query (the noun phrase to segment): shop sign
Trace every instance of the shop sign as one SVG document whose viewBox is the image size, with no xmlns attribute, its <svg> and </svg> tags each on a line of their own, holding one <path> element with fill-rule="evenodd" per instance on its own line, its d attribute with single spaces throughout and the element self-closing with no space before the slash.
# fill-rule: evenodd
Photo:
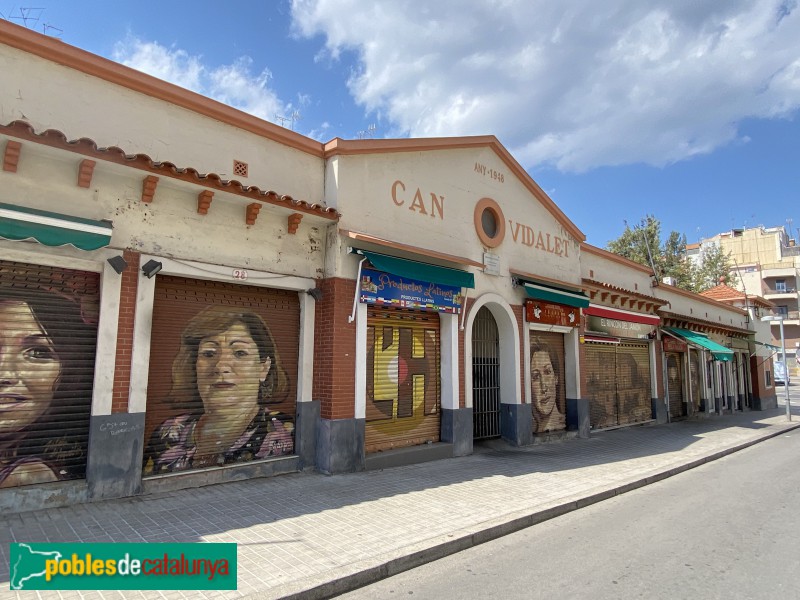
<svg viewBox="0 0 800 600">
<path fill-rule="evenodd" d="M 663 350 L 666 352 L 687 352 L 687 343 L 677 339 L 670 337 L 665 336 L 662 339 Z"/>
<path fill-rule="evenodd" d="M 525 304 L 526 321 L 532 323 L 576 327 L 579 325 L 579 308 L 537 300 L 528 299 Z"/>
<path fill-rule="evenodd" d="M 460 314 L 463 301 L 461 289 L 457 287 L 405 278 L 392 274 L 367 268 L 363 268 L 361 276 L 360 285 L 360 299 L 362 303 L 446 313 Z"/>
<path fill-rule="evenodd" d="M 655 332 L 656 326 L 647 324 L 631 322 L 593 315 L 587 315 L 587 329 L 594 332 L 605 333 L 617 337 L 647 339 Z"/>
</svg>

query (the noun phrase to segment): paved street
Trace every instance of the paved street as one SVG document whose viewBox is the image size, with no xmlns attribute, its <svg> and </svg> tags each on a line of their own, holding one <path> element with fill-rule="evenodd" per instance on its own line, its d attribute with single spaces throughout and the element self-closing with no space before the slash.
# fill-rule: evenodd
<svg viewBox="0 0 800 600">
<path fill-rule="evenodd" d="M 796 459 L 800 454 L 800 430 L 793 430 L 689 471 L 424 565 L 340 596 L 341 600 L 404 598 L 427 600 L 454 598 L 490 600 L 520 600 L 566 598 L 577 600 L 610 600 L 644 598 L 651 600 L 745 598 L 752 600 L 800 598 L 800 555 L 796 549 L 800 533 L 800 513 L 797 501 L 800 477 Z"/>
<path fill-rule="evenodd" d="M 53 598 L 226 597 L 253 595 L 263 598 L 278 598 L 304 593 L 302 597 L 325 597 L 507 533 L 700 464 L 800 425 L 800 408 L 793 408 L 794 422 L 787 423 L 782 406 L 772 411 L 740 413 L 663 425 L 642 426 L 595 433 L 587 440 L 573 440 L 518 449 L 498 447 L 480 449 L 471 456 L 392 469 L 330 477 L 309 473 L 254 480 L 138 498 L 5 516 L 0 523 L 0 585 L 8 586 L 8 541 L 38 542 L 235 542 L 239 544 L 239 592 L 166 592 L 162 593 L 66 592 Z"/>
</svg>

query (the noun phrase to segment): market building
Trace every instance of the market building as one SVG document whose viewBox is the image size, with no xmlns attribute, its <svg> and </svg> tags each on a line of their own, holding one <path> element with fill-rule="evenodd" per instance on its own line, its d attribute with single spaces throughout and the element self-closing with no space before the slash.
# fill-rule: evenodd
<svg viewBox="0 0 800 600">
<path fill-rule="evenodd" d="M 500 438 L 516 446 L 591 435 L 592 430 L 767 406 L 758 396 L 770 394 L 748 374 L 748 343 L 754 330 L 742 309 L 662 285 L 650 270 L 586 243 L 585 237 L 494 136 L 398 140 L 316 141 L 32 31 L 0 20 L 0 154 L 0 315 L 5 349 L 1 391 L 12 418 L 1 421 L 0 507 L 21 510 L 313 469 L 338 473 L 469 454 L 479 440 Z"/>
<path fill-rule="evenodd" d="M 379 452 L 410 446 L 426 446 L 421 451 L 457 455 L 471 452 L 473 440 L 501 436 L 516 444 L 530 444 L 533 434 L 566 430 L 567 405 L 578 399 L 578 308 L 589 304 L 580 281 L 580 245 L 584 237 L 493 136 L 451 139 L 334 141 L 327 145 L 329 189 L 325 201 L 343 215 L 328 241 L 326 301 L 336 314 L 330 347 L 317 347 L 318 354 L 355 356 L 348 365 L 319 376 L 330 379 L 333 393 L 321 399 L 323 441 L 345 435 L 356 440 L 343 456 L 333 443 L 317 450 L 330 461 L 321 468 L 334 472 L 382 463 Z M 532 362 L 544 361 L 542 381 Z M 540 302 L 525 315 L 527 299 Z"/>
</svg>

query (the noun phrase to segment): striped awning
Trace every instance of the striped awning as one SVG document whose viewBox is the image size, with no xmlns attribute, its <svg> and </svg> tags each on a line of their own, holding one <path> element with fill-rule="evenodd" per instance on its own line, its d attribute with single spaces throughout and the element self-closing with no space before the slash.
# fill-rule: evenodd
<svg viewBox="0 0 800 600">
<path fill-rule="evenodd" d="M 713 341 L 703 334 L 685 329 L 674 327 L 665 327 L 663 329 L 684 339 L 690 344 L 703 349 L 709 350 L 715 359 L 721 361 L 728 361 L 732 360 L 734 353 L 732 350 Z"/>
<path fill-rule="evenodd" d="M 58 246 L 71 245 L 83 250 L 94 250 L 108 246 L 111 240 L 112 230 L 112 222 L 86 219 L 63 214 L 0 203 L 0 237 L 14 241 L 33 240 L 48 246 Z"/>
</svg>

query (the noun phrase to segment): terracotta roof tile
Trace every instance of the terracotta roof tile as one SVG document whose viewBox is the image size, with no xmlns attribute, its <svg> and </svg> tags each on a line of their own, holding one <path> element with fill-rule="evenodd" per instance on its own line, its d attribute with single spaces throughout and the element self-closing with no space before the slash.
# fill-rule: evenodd
<svg viewBox="0 0 800 600">
<path fill-rule="evenodd" d="M 747 300 L 757 306 L 768 307 L 773 307 L 772 303 L 759 296 L 747 295 L 743 292 L 724 284 L 720 284 L 701 293 L 704 296 L 722 302 L 743 301 Z"/>
<path fill-rule="evenodd" d="M 118 147 L 100 148 L 92 139 L 82 138 L 75 140 L 68 140 L 62 132 L 52 129 L 37 133 L 30 124 L 24 121 L 17 120 L 5 125 L 0 125 L 0 133 L 53 147 L 60 148 L 80 154 L 150 172 L 154 174 L 190 182 L 209 188 L 234 194 L 292 210 L 320 216 L 324 218 L 336 221 L 340 215 L 335 209 L 321 204 L 314 204 L 269 190 L 262 190 L 256 186 L 246 186 L 236 180 L 226 180 L 214 173 L 201 173 L 192 167 L 179 167 L 169 161 L 154 161 L 145 154 L 128 154 Z"/>
</svg>

